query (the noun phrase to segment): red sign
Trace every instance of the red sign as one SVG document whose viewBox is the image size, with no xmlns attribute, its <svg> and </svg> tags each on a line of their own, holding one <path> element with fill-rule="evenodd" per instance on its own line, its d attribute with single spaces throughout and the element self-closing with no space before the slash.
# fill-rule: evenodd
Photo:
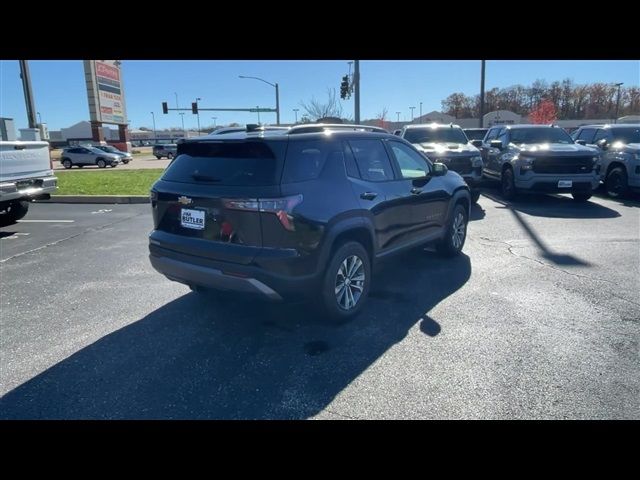
<svg viewBox="0 0 640 480">
<path fill-rule="evenodd" d="M 113 114 L 113 109 L 109 107 L 100 106 L 101 113 L 111 115 Z"/>
<path fill-rule="evenodd" d="M 114 80 L 119 81 L 119 73 L 118 69 L 109 65 L 96 61 L 96 75 L 101 76 Z"/>
</svg>

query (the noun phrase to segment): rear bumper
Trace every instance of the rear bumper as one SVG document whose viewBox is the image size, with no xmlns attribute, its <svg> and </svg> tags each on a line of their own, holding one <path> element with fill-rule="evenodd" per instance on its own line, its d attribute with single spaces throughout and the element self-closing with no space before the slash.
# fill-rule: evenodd
<svg viewBox="0 0 640 480">
<path fill-rule="evenodd" d="M 255 278 L 244 278 L 226 274 L 221 270 L 191 263 L 172 259 L 167 257 L 150 254 L 150 260 L 152 265 L 156 270 L 164 275 L 171 280 L 190 285 L 258 295 L 273 301 L 278 301 L 283 300 L 281 296 L 271 288 Z"/>
<path fill-rule="evenodd" d="M 38 197 L 42 195 L 54 193 L 57 187 L 57 177 L 52 175 L 50 176 L 33 178 L 28 180 L 34 181 L 33 185 L 18 187 L 17 182 L 21 182 L 23 180 L 16 180 L 0 183 L 0 201 L 4 202 L 14 200 L 27 199 L 29 200 Z"/>
<path fill-rule="evenodd" d="M 309 298 L 317 291 L 320 275 L 316 274 L 300 276 L 287 275 L 270 271 L 252 264 L 246 265 L 209 259 L 204 257 L 186 254 L 171 250 L 170 245 L 160 246 L 151 238 L 149 246 L 151 264 L 160 273 L 164 275 L 170 280 L 192 286 L 197 286 L 258 296 L 273 301 L 279 301 L 289 299 Z"/>
</svg>

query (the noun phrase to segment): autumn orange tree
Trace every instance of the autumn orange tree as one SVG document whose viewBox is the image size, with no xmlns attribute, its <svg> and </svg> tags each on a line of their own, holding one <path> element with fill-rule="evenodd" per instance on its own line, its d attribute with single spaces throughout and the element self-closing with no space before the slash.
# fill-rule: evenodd
<svg viewBox="0 0 640 480">
<path fill-rule="evenodd" d="M 531 123 L 536 124 L 549 124 L 554 122 L 557 118 L 557 114 L 555 106 L 553 102 L 549 100 L 543 100 L 528 114 Z"/>
</svg>

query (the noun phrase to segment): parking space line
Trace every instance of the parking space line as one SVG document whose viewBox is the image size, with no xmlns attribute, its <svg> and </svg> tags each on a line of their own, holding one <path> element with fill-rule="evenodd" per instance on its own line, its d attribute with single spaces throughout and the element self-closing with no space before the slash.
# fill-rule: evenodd
<svg viewBox="0 0 640 480">
<path fill-rule="evenodd" d="M 18 220 L 19 223 L 71 223 L 76 222 L 73 220 Z"/>
</svg>

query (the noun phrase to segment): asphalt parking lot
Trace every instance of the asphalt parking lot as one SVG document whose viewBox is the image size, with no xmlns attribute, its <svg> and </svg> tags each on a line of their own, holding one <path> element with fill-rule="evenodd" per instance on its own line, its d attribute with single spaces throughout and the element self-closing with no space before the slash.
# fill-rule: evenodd
<svg viewBox="0 0 640 480">
<path fill-rule="evenodd" d="M 35 204 L 23 222 L 0 229 L 1 376 L 0 381 L 0 419 L 107 419 L 311 418 L 330 419 L 460 418 L 505 419 L 640 419 L 640 202 L 595 197 L 584 205 L 563 196 L 526 196 L 511 204 L 503 202 L 496 191 L 488 189 L 473 210 L 463 257 L 443 260 L 428 250 L 406 253 L 378 267 L 369 304 L 362 315 L 343 325 L 328 325 L 302 305 L 278 305 L 201 297 L 155 273 L 147 259 L 147 236 L 152 226 L 149 205 L 89 205 Z"/>
</svg>

